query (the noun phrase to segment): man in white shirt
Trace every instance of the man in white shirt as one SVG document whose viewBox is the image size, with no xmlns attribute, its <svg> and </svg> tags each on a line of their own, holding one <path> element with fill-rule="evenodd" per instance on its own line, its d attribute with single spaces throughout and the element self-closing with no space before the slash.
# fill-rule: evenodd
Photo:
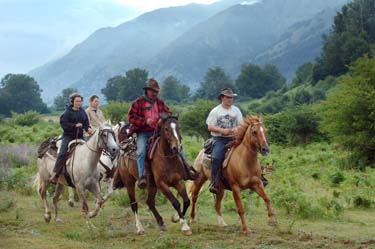
<svg viewBox="0 0 375 249">
<path fill-rule="evenodd" d="M 225 147 L 234 137 L 237 131 L 237 127 L 242 123 L 243 119 L 242 113 L 239 108 L 233 105 L 234 98 L 238 94 L 233 93 L 232 89 L 228 88 L 223 88 L 220 93 L 218 97 L 221 103 L 219 105 L 212 109 L 206 121 L 207 126 L 208 124 L 208 129 L 213 137 L 213 144 L 211 172 L 211 182 L 209 190 L 213 193 L 218 194 L 217 182 L 216 178 L 217 178 L 219 168 L 221 167 L 223 162 L 225 158 Z"/>
</svg>

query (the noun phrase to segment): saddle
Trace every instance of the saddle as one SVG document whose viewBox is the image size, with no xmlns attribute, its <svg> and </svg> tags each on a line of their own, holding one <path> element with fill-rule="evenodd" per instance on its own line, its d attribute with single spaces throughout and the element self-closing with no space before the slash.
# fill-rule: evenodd
<svg viewBox="0 0 375 249">
<path fill-rule="evenodd" d="M 38 158 L 42 159 L 44 155 L 48 152 L 53 156 L 56 158 L 57 156 L 57 151 L 58 149 L 56 144 L 59 139 L 58 137 L 50 137 L 48 138 L 42 142 L 38 148 L 37 155 L 38 153 Z"/>
<path fill-rule="evenodd" d="M 132 160 L 137 160 L 136 149 L 137 151 L 136 138 L 136 134 L 133 134 L 133 135 L 126 139 L 120 143 L 120 155 L 124 157 L 126 157 Z"/>
</svg>

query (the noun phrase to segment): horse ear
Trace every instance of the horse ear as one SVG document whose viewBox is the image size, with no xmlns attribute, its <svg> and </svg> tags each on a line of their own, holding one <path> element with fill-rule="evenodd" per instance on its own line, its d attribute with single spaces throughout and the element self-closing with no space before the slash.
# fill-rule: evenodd
<svg viewBox="0 0 375 249">
<path fill-rule="evenodd" d="M 169 116 L 166 112 L 161 112 L 163 113 L 159 114 L 159 116 L 163 121 L 167 119 Z"/>
<path fill-rule="evenodd" d="M 179 116 L 179 113 L 177 113 L 173 116 L 178 120 Z"/>
<path fill-rule="evenodd" d="M 107 124 L 111 126 L 112 126 L 111 120 L 110 119 L 106 121 Z"/>
</svg>

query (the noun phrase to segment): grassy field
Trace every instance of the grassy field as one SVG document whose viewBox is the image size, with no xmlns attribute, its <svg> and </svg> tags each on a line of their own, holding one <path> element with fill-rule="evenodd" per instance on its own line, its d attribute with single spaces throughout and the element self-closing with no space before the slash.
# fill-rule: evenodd
<svg viewBox="0 0 375 249">
<path fill-rule="evenodd" d="M 213 197 L 208 191 L 206 185 L 200 196 L 198 202 L 198 222 L 192 225 L 193 236 L 186 237 L 181 232 L 181 225 L 171 223 L 170 218 L 174 212 L 172 207 L 161 194 L 157 199 L 157 205 L 167 225 L 167 231 L 161 234 L 151 213 L 145 203 L 145 192 L 138 191 L 141 220 L 146 230 L 145 235 L 135 235 L 134 219 L 124 189 L 115 192 L 114 196 L 101 211 L 98 217 L 91 220 L 96 228 L 90 228 L 80 213 L 78 204 L 73 208 L 68 207 L 66 193 L 60 204 L 60 217 L 64 222 L 46 224 L 43 219 L 44 209 L 41 201 L 31 183 L 36 170 L 35 159 L 28 162 L 15 164 L 1 181 L 0 202 L 0 248 L 157 248 L 375 248 L 375 196 L 373 192 L 375 185 L 375 169 L 369 169 L 365 172 L 350 170 L 350 161 L 347 153 L 333 145 L 321 143 L 298 147 L 290 147 L 272 146 L 270 156 L 261 158 L 262 164 L 269 163 L 273 164 L 273 171 L 267 175 L 270 183 L 266 189 L 273 202 L 277 216 L 278 227 L 267 226 L 267 215 L 263 201 L 250 191 L 242 192 L 243 202 L 246 209 L 246 220 L 253 233 L 249 236 L 242 235 L 239 219 L 231 193 L 227 192 L 223 203 L 223 215 L 229 227 L 219 229 L 213 205 Z M 200 149 L 202 141 L 187 137 L 184 141 L 187 156 L 191 162 Z M 89 196 L 92 208 L 95 201 Z M 50 188 L 51 195 L 54 188 Z"/>
</svg>

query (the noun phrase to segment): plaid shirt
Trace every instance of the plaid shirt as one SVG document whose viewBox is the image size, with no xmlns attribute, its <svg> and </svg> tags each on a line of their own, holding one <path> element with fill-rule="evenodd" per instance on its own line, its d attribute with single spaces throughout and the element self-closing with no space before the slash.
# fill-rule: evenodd
<svg viewBox="0 0 375 249">
<path fill-rule="evenodd" d="M 132 126 L 131 127 L 131 133 L 135 132 L 139 132 L 154 131 L 154 128 L 151 127 L 146 124 L 145 113 L 146 99 L 142 96 L 141 96 L 135 100 L 132 104 L 130 110 L 129 108 L 128 117 L 129 122 Z M 168 107 L 161 98 L 158 97 L 156 100 L 156 103 L 158 107 L 158 113 L 160 114 L 164 112 L 170 114 L 172 114 Z"/>
</svg>

